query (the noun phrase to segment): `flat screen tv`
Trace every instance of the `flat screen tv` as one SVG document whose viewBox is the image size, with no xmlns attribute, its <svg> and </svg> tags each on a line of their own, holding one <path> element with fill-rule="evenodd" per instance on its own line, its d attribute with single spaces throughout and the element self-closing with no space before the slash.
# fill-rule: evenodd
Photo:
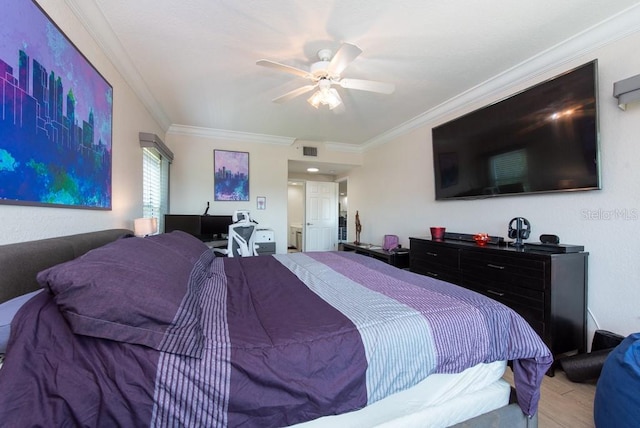
<svg viewBox="0 0 640 428">
<path fill-rule="evenodd" d="M 207 216 L 195 215 L 167 214 L 164 217 L 164 232 L 167 233 L 177 230 L 183 231 L 192 235 L 206 242 L 214 240 L 227 239 L 229 225 L 233 224 L 233 217 L 230 215 L 205 215 Z"/>
<path fill-rule="evenodd" d="M 177 230 L 183 231 L 197 237 L 201 234 L 200 217 L 199 215 L 166 214 L 164 217 L 164 232 L 167 233 Z"/>
<path fill-rule="evenodd" d="M 203 237 L 211 238 L 211 240 L 222 239 L 226 239 L 229 231 L 229 227 L 233 222 L 233 217 L 230 215 L 209 215 L 201 217 L 201 233 Z"/>
<path fill-rule="evenodd" d="M 536 85 L 507 98 L 433 128 L 432 133 L 436 200 L 480 198 L 509 195 L 600 189 L 597 81 L 597 59 L 556 77 Z"/>
</svg>

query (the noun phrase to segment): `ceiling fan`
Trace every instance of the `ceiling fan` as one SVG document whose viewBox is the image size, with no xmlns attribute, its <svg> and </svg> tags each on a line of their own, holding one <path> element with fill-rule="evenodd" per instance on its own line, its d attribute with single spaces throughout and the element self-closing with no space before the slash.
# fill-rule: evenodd
<svg viewBox="0 0 640 428">
<path fill-rule="evenodd" d="M 386 94 L 392 94 L 396 88 L 393 84 L 375 81 L 358 79 L 342 78 L 341 74 L 353 60 L 361 54 L 362 50 L 353 44 L 343 43 L 333 57 L 331 49 L 321 49 L 318 53 L 319 60 L 311 65 L 309 71 L 265 59 L 258 60 L 256 64 L 292 74 L 310 80 L 309 84 L 293 90 L 272 100 L 277 103 L 283 103 L 317 88 L 318 89 L 307 101 L 317 109 L 320 104 L 327 105 L 332 109 L 343 103 L 334 85 L 338 85 L 346 89 L 353 89 Z"/>
</svg>

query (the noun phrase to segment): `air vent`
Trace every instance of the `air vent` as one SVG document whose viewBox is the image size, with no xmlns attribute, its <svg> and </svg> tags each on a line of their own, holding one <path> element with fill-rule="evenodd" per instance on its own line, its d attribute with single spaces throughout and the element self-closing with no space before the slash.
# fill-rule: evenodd
<svg viewBox="0 0 640 428">
<path fill-rule="evenodd" d="M 313 147 L 305 146 L 303 148 L 303 155 L 306 156 L 310 156 L 317 157 L 317 147 Z"/>
</svg>

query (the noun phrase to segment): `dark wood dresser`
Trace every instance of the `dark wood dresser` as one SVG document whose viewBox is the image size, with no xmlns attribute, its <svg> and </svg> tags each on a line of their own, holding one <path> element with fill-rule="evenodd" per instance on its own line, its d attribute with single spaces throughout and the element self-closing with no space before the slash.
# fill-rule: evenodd
<svg viewBox="0 0 640 428">
<path fill-rule="evenodd" d="M 509 306 L 526 319 L 547 345 L 555 356 L 577 352 L 584 353 L 587 347 L 586 328 L 587 300 L 587 252 L 559 253 L 547 252 L 495 245 L 480 246 L 472 242 L 453 240 L 434 241 L 428 238 L 410 238 L 410 267 L 411 271 L 453 283 L 486 295 Z"/>
</svg>

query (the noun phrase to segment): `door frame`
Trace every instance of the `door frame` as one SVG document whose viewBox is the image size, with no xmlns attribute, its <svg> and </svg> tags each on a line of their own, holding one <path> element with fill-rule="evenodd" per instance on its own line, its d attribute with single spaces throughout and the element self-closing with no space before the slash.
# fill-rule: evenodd
<svg viewBox="0 0 640 428">
<path fill-rule="evenodd" d="M 307 194 L 309 183 L 330 184 L 333 186 L 333 197 L 331 203 L 330 210 L 333 214 L 330 235 L 329 239 L 331 243 L 331 248 L 325 245 L 326 250 L 337 250 L 339 245 L 338 236 L 338 218 L 339 214 L 338 210 L 339 204 L 338 185 L 338 181 L 322 181 L 306 180 L 304 187 L 304 205 L 303 210 L 304 214 L 303 233 L 303 251 L 307 251 L 308 247 L 315 248 L 321 247 L 317 242 L 316 245 L 309 241 L 315 234 L 309 233 L 310 220 L 308 216 L 309 208 L 307 205 L 309 195 Z"/>
</svg>

